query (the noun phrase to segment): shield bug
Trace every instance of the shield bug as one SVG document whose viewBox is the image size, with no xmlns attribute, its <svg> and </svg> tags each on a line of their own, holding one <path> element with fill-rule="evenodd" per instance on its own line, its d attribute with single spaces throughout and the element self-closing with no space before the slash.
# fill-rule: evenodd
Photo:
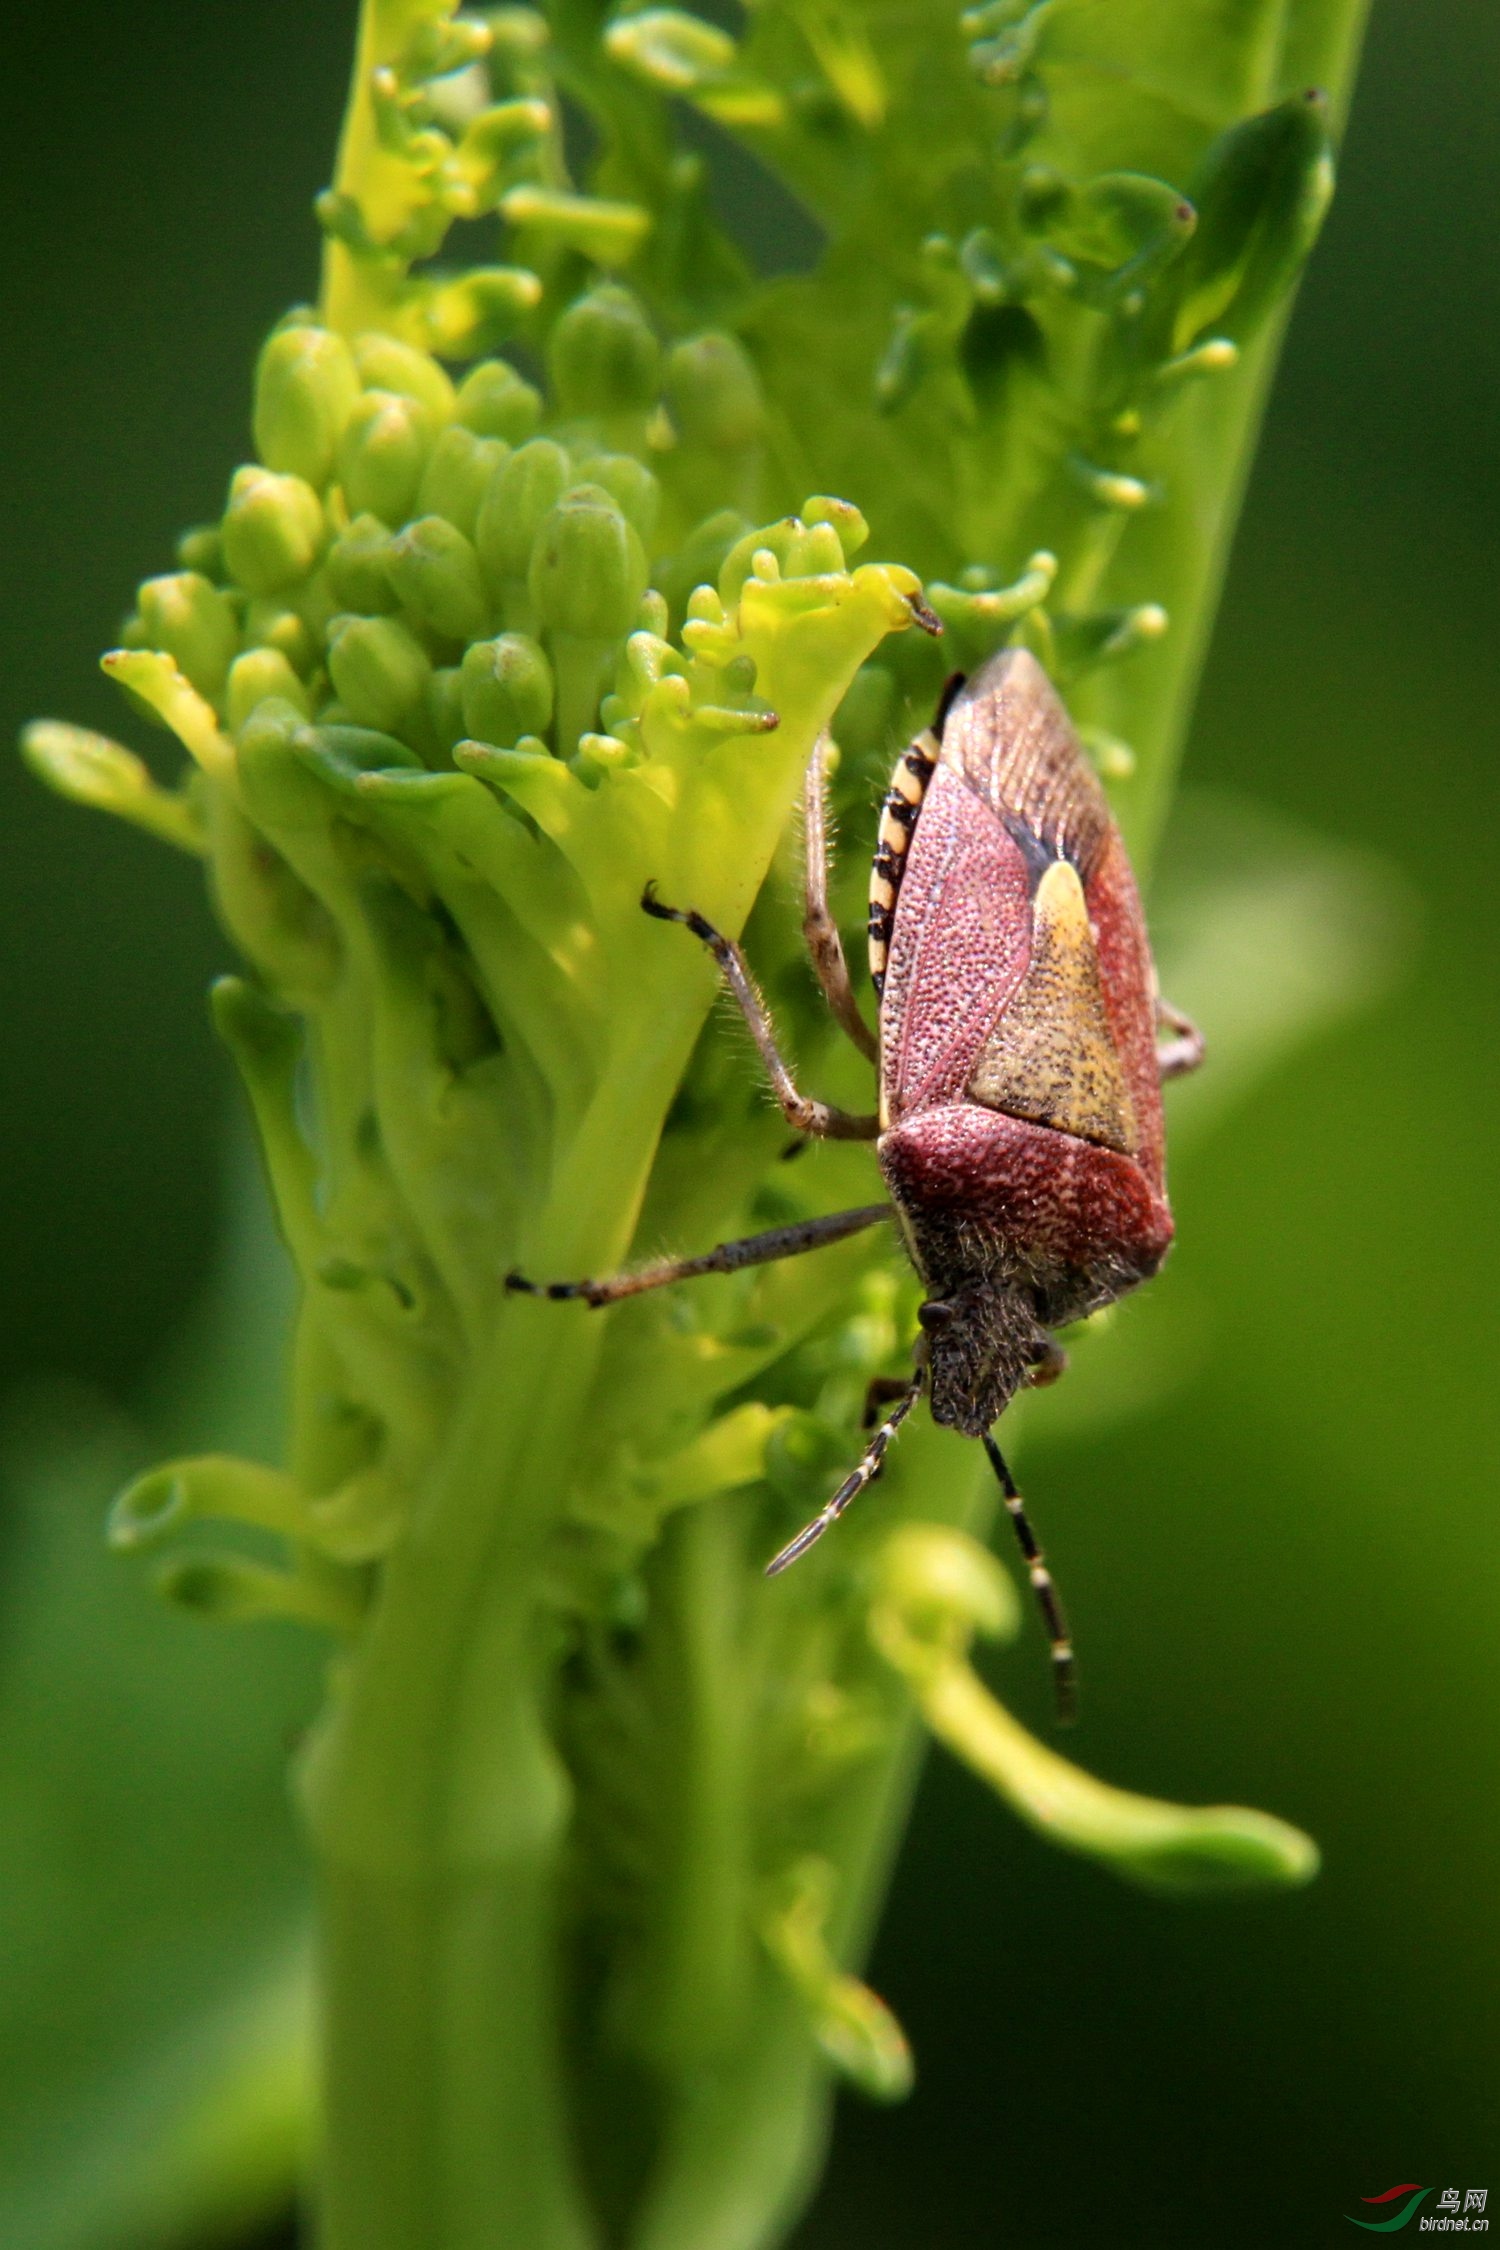
<svg viewBox="0 0 1500 2250">
<path fill-rule="evenodd" d="M 859 1463 L 822 1510 L 766 1567 L 773 1576 L 800 1558 L 879 1473 L 892 1438 L 925 1390 L 936 1422 L 982 1441 L 1000 1484 L 1050 1636 L 1060 1706 L 1072 1704 L 1072 1652 L 1056 1594 L 992 1426 L 1021 1386 L 1053 1380 L 1065 1363 L 1051 1332 L 1108 1304 L 1157 1272 L 1173 1236 L 1164 1178 L 1161 1080 L 1197 1066 L 1203 1045 L 1193 1025 L 1160 1002 L 1139 893 L 1103 792 L 1054 689 L 1030 653 L 1011 648 L 948 690 L 933 726 L 903 751 L 882 808 L 870 889 L 869 954 L 880 1019 L 872 1038 L 853 996 L 839 934 L 827 907 L 822 743 L 808 771 L 806 933 L 814 967 L 834 1015 L 878 1069 L 879 1112 L 855 1117 L 799 1093 L 741 952 L 694 911 L 662 904 L 648 887 L 645 911 L 683 924 L 713 952 L 756 1043 L 787 1121 L 811 1136 L 873 1139 L 889 1199 L 608 1279 L 540 1285 L 511 1274 L 508 1287 L 601 1306 L 664 1284 L 801 1254 L 893 1217 L 926 1291 L 910 1382 L 876 1387 L 891 1404 Z"/>
</svg>

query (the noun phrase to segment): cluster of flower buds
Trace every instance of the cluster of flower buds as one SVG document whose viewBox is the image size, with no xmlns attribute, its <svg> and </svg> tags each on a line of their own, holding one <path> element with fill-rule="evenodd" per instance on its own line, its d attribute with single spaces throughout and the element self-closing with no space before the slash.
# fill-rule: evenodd
<svg viewBox="0 0 1500 2250">
<path fill-rule="evenodd" d="M 753 472 L 765 432 L 760 385 L 741 344 L 712 331 L 665 347 L 634 295 L 607 282 L 584 291 L 552 324 L 543 392 L 503 358 L 480 359 L 458 380 L 413 343 L 373 330 L 350 339 L 300 312 L 273 331 L 257 365 L 253 423 L 258 458 L 232 473 L 223 518 L 183 539 L 179 571 L 148 580 L 107 667 L 134 708 L 175 733 L 192 760 L 184 788 L 159 787 L 140 758 L 94 734 L 48 722 L 30 732 L 28 754 L 55 786 L 208 855 L 221 911 L 258 975 L 216 991 L 215 1018 L 245 1077 L 313 1324 L 328 1329 L 344 1442 L 326 1471 L 293 1479 L 220 1459 L 176 1464 L 126 1495 L 115 1531 L 123 1545 L 154 1544 L 201 1515 L 252 1525 L 319 1559 L 283 1573 L 229 1551 L 168 1572 L 167 1591 L 195 1608 L 244 1616 L 278 1608 L 352 1630 L 362 1602 L 356 1574 L 397 1540 L 463 1359 L 454 1342 L 495 1298 L 511 1262 L 550 1267 L 582 1254 L 525 1242 L 524 1221 L 550 1210 L 542 1190 L 598 1096 L 623 1103 L 620 1151 L 639 1141 L 611 1209 L 627 1212 L 703 1003 L 701 960 L 686 947 L 635 980 L 629 967 L 656 932 L 638 910 L 644 884 L 656 878 L 733 926 L 758 888 L 813 741 L 876 643 L 912 622 L 919 581 L 908 571 L 853 562 L 868 535 L 857 509 L 826 497 L 756 531 L 732 508 L 693 519 L 699 487 Z M 309 1187 L 309 1150 L 293 1093 L 304 1017 L 320 1021 L 353 979 L 362 994 L 355 1016 L 319 1033 L 359 1077 L 364 1020 L 407 1059 L 369 1099 L 384 1149 L 405 1149 L 411 1175 L 343 1202 Z M 609 1054 L 634 1017 L 681 1012 L 677 1054 L 663 1053 L 659 1109 L 609 1081 Z M 449 1208 L 412 1217 L 455 1168 L 426 1088 L 466 1088 L 467 1140 Z M 329 1113 L 319 1157 L 331 1177 L 369 1161 L 339 1137 L 370 1129 Z M 547 1144 L 528 1153 L 526 1117 L 547 1088 Z M 731 1416 L 708 1430 L 709 1453 L 747 1435 Z M 641 1524 L 647 1538 L 669 1500 L 658 1493 Z"/>
<path fill-rule="evenodd" d="M 586 775 L 638 760 L 641 680 L 670 672 L 725 725 L 759 727 L 768 717 L 743 650 L 725 668 L 668 646 L 694 587 L 712 580 L 732 550 L 738 585 L 762 540 L 733 509 L 692 522 L 694 490 L 717 477 L 754 483 L 765 423 L 758 380 L 743 347 L 727 334 L 704 333 L 665 350 L 633 295 L 609 283 L 583 294 L 555 323 L 547 356 L 552 405 L 504 359 L 479 360 L 457 384 L 430 353 L 376 331 L 349 341 L 304 313 L 292 314 L 266 342 L 257 371 L 254 423 L 258 460 L 233 472 L 222 520 L 185 536 L 176 572 L 146 580 L 109 667 L 134 706 L 175 730 L 207 770 L 229 773 L 236 745 L 270 713 L 285 733 L 362 730 L 364 763 L 453 770 L 460 745 L 558 755 Z M 182 835 L 192 809 L 161 797 L 115 747 L 55 726 L 32 737 L 31 754 L 60 786 Z M 836 531 L 813 525 L 814 567 L 843 568 Z"/>
</svg>

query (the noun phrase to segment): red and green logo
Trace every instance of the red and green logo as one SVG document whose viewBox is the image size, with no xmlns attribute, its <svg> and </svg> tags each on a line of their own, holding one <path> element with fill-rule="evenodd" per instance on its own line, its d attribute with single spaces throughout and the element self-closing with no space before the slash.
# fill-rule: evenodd
<svg viewBox="0 0 1500 2250">
<path fill-rule="evenodd" d="M 1378 2195 L 1362 2198 L 1363 2202 L 1370 2205 L 1384 2205 L 1393 2203 L 1399 2198 L 1408 2198 L 1392 2216 L 1366 2221 L 1350 2216 L 1349 2222 L 1369 2231 L 1393 2232 L 1405 2227 L 1425 2198 L 1432 2190 L 1414 2183 L 1406 2183 L 1392 2187 Z"/>
</svg>

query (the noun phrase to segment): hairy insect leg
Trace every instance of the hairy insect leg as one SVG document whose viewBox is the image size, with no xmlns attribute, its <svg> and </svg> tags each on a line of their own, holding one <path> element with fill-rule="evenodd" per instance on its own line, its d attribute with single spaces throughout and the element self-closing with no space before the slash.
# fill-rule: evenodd
<svg viewBox="0 0 1500 2250">
<path fill-rule="evenodd" d="M 830 739 L 825 731 L 816 743 L 804 777 L 803 802 L 805 892 L 803 930 L 814 971 L 833 1017 L 862 1054 L 873 1063 L 878 1059 L 878 1042 L 857 1008 L 840 932 L 828 906 L 828 861 L 826 755 Z"/>
<path fill-rule="evenodd" d="M 606 1278 L 539 1284 L 514 1271 L 505 1278 L 506 1291 L 559 1301 L 582 1300 L 595 1309 L 669 1285 L 705 1275 L 724 1274 L 806 1253 L 859 1232 L 893 1215 L 888 1204 L 876 1204 L 827 1215 L 725 1242 L 697 1257 L 658 1260 L 635 1271 Z"/>
<path fill-rule="evenodd" d="M 1076 1716 L 1077 1689 L 1073 1647 L 1057 1592 L 1008 1464 L 993 1438 L 986 1432 L 981 1440 L 996 1475 L 1037 1600 L 1050 1645 L 1057 1713 L 1060 1724 L 1071 1724 Z"/>
<path fill-rule="evenodd" d="M 867 1388 L 861 1419 L 861 1427 L 865 1430 L 873 1430 L 881 1409 L 903 1396 L 908 1388 L 907 1378 L 873 1377 Z"/>
<path fill-rule="evenodd" d="M 925 1365 L 902 1390 L 901 1396 L 872 1438 L 858 1467 L 845 1480 L 818 1515 L 764 1567 L 766 1577 L 779 1575 L 804 1555 L 840 1517 L 859 1493 L 880 1474 L 889 1444 L 922 1394 L 926 1379 Z"/>
<path fill-rule="evenodd" d="M 1158 997 L 1156 1003 L 1156 1020 L 1158 1032 L 1165 1030 L 1173 1035 L 1156 1049 L 1160 1076 L 1163 1081 L 1189 1074 L 1202 1064 L 1205 1054 L 1205 1041 L 1201 1031 L 1192 1019 Z"/>
<path fill-rule="evenodd" d="M 1026 1383 L 1029 1388 L 1048 1388 L 1062 1378 L 1069 1364 L 1067 1352 L 1055 1340 L 1048 1338 L 1045 1349 L 1027 1372 Z"/>
<path fill-rule="evenodd" d="M 782 1112 L 794 1129 L 814 1137 L 851 1140 L 876 1138 L 881 1128 L 876 1115 L 855 1115 L 801 1095 L 779 1050 L 767 1011 L 739 948 L 695 911 L 667 907 L 656 898 L 654 885 L 648 885 L 641 902 L 644 911 L 656 918 L 684 925 L 711 951 L 740 1010 L 760 1054 Z"/>
</svg>

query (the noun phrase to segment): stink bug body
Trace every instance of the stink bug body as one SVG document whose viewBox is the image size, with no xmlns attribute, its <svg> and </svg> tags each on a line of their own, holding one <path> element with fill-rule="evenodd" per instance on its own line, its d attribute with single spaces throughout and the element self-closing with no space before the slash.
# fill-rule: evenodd
<svg viewBox="0 0 1500 2250">
<path fill-rule="evenodd" d="M 605 1280 L 538 1285 L 510 1275 L 510 1288 L 602 1305 L 667 1283 L 802 1253 L 894 1216 L 925 1288 L 915 1370 L 855 1470 L 806 1529 L 767 1565 L 773 1575 L 798 1560 L 879 1472 L 892 1437 L 925 1389 L 936 1422 L 984 1441 L 1019 1537 L 1053 1646 L 1060 1701 L 1071 1699 L 1071 1650 L 1050 1578 L 991 1428 L 1021 1385 L 1051 1380 L 1064 1364 L 1050 1332 L 1109 1303 L 1156 1272 L 1173 1237 L 1164 1181 L 1161 1080 L 1196 1066 L 1203 1048 L 1194 1028 L 1159 1001 L 1142 909 L 1120 835 L 1061 703 L 1030 653 L 1007 649 L 946 698 L 935 725 L 904 752 L 884 803 L 871 881 L 870 968 L 881 1011 L 873 1040 L 854 1001 L 839 936 L 827 908 L 821 743 L 807 785 L 807 935 L 815 968 L 835 1016 L 879 1069 L 879 1114 L 854 1117 L 799 1094 L 739 950 L 695 913 L 645 898 L 647 912 L 684 924 L 713 951 L 750 1028 L 788 1122 L 814 1136 L 873 1139 L 890 1200 L 722 1245 L 704 1255 Z"/>
<path fill-rule="evenodd" d="M 918 746 L 931 768 L 894 881 L 877 864 L 871 926 L 872 969 L 880 991 L 880 1164 L 918 1269 L 934 1296 L 923 1311 L 930 1342 L 932 1411 L 938 1421 L 978 1437 L 1049 1350 L 1048 1331 L 1104 1305 L 1157 1270 L 1173 1235 L 1165 1194 L 1153 969 L 1135 883 L 1101 789 L 1045 676 L 1029 653 L 1005 652 L 948 706 L 940 737 Z"/>
</svg>

